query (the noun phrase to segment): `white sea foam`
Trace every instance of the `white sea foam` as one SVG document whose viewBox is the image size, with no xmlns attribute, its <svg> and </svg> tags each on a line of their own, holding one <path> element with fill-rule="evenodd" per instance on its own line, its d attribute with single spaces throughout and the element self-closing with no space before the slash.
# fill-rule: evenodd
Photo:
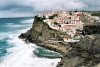
<svg viewBox="0 0 100 67">
<path fill-rule="evenodd" d="M 2 32 L 0 32 L 0 40 L 2 40 L 6 38 L 7 38 L 7 37 L 10 33 L 11 32 L 6 33 Z"/>
<path fill-rule="evenodd" d="M 11 36 L 13 36 L 9 34 L 12 34 L 13 32 L 13 34 L 17 32 L 18 33 L 24 33 L 28 30 L 30 29 L 31 25 L 32 24 L 27 24 L 29 25 L 8 25 L 4 27 L 14 28 L 18 28 L 21 27 L 25 29 L 17 30 L 15 29 L 14 31 L 4 32 L 0 32 L 0 40 L 2 40 Z"/>
<path fill-rule="evenodd" d="M 30 28 L 26 28 L 26 29 L 19 30 L 17 31 L 13 31 L 13 33 L 10 33 L 8 37 L 9 37 L 9 41 L 8 39 L 7 42 L 9 45 L 14 45 L 14 47 L 7 49 L 7 52 L 10 52 L 10 54 L 5 56 L 2 58 L 2 62 L 0 63 L 0 67 L 55 67 L 60 60 L 61 59 L 52 59 L 44 58 L 40 58 L 36 56 L 35 55 L 33 52 L 34 49 L 38 47 L 39 46 L 37 46 L 34 44 L 28 44 L 28 45 L 23 41 L 18 38 L 18 37 L 20 34 L 21 33 L 25 32 Z"/>
<path fill-rule="evenodd" d="M 9 52 L 11 52 L 11 54 L 7 56 L 4 57 L 2 62 L 0 63 L 0 67 L 55 67 L 58 61 L 60 61 L 60 59 L 54 59 L 42 58 L 38 58 L 38 57 L 34 55 L 32 51 L 37 47 L 35 44 L 29 44 L 27 45 L 26 43 L 19 39 L 18 38 L 17 36 L 19 35 L 15 34 L 13 35 L 12 33 L 12 37 L 9 37 L 12 39 L 8 40 L 9 45 L 10 44 L 16 45 L 14 47 L 7 50 Z"/>
</svg>

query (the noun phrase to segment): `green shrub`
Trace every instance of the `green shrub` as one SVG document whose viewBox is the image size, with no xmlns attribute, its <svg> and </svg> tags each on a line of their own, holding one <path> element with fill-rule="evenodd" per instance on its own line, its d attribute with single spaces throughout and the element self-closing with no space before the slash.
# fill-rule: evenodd
<svg viewBox="0 0 100 67">
<path fill-rule="evenodd" d="M 35 16 L 36 21 L 42 21 L 46 19 L 46 17 L 45 16 L 41 17 Z"/>
<path fill-rule="evenodd" d="M 54 14 L 51 16 L 49 16 L 49 19 L 53 19 L 54 17 L 58 17 L 58 14 Z"/>
<path fill-rule="evenodd" d="M 100 34 L 100 25 L 87 25 L 89 26 L 85 26 L 84 29 L 87 35 L 88 33 L 89 35 L 92 34 Z"/>
</svg>

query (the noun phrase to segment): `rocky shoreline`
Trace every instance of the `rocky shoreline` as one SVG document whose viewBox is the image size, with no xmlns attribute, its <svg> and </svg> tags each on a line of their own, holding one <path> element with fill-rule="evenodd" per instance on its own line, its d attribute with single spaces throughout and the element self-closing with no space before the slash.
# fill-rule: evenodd
<svg viewBox="0 0 100 67">
<path fill-rule="evenodd" d="M 68 49 L 69 49 L 72 44 L 71 42 L 69 45 L 67 45 L 62 43 L 56 42 L 58 43 L 47 43 L 43 42 L 45 43 L 41 42 L 40 42 L 30 37 L 32 36 L 28 35 L 27 35 L 23 33 L 18 37 L 27 43 L 34 43 L 38 46 L 40 46 L 48 49 L 53 50 L 62 54 L 63 55 L 65 55 L 66 54 Z"/>
<path fill-rule="evenodd" d="M 29 42 L 34 43 L 38 46 L 44 47 L 49 49 L 52 50 L 56 51 L 62 54 L 63 56 L 61 58 L 61 63 L 60 61 L 56 67 L 83 67 L 81 66 L 86 67 L 98 67 L 99 62 L 100 64 L 99 58 L 100 60 L 100 52 L 99 48 L 96 47 L 100 47 L 99 45 L 100 39 L 100 37 L 95 38 L 95 37 L 90 36 L 86 36 L 81 38 L 80 42 L 76 43 L 70 43 L 66 45 L 67 44 L 57 43 L 44 43 L 37 41 L 32 38 L 31 37 L 30 35 L 22 34 L 19 36 L 19 38 L 24 40 L 25 42 L 29 43 L 31 43 Z M 91 47 L 92 43 L 95 43 L 94 46 L 94 51 L 93 49 L 94 53 L 95 54 L 92 54 L 92 50 L 91 52 L 92 46 Z M 48 57 L 51 58 L 56 58 L 54 57 Z M 84 47 L 83 45 L 84 43 Z M 87 45 L 88 43 L 88 47 Z M 95 42 L 94 41 L 95 39 Z"/>
<path fill-rule="evenodd" d="M 55 33 L 58 38 L 59 38 L 59 37 L 62 33 L 56 30 L 54 30 L 50 28 L 49 27 L 49 26 L 42 21 L 38 21 L 35 17 L 34 22 L 32 28 L 25 33 L 23 33 L 18 37 L 23 40 L 27 43 L 34 43 L 38 46 L 44 47 L 48 49 L 53 50 L 62 54 L 63 55 L 61 59 L 61 63 L 60 61 L 56 67 L 98 67 L 98 65 L 100 62 L 100 35 L 98 35 L 97 37 L 89 36 L 91 35 L 81 36 L 81 37 L 80 41 L 76 43 L 71 43 L 65 44 L 61 42 L 45 42 L 47 41 L 51 38 L 54 38 L 55 37 Z"/>
</svg>

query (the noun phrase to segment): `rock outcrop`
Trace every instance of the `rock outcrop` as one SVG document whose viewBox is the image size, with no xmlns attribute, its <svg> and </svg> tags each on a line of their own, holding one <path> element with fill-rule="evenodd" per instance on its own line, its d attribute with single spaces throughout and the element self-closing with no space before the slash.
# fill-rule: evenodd
<svg viewBox="0 0 100 67">
<path fill-rule="evenodd" d="M 78 42 L 77 46 L 78 46 L 83 49 L 90 53 L 99 54 L 100 52 L 100 36 L 96 37 L 95 37 L 88 35 L 86 36 L 81 38 L 80 42 Z"/>
<path fill-rule="evenodd" d="M 50 38 L 54 38 L 56 33 L 57 36 L 60 36 L 60 32 L 56 30 L 51 29 L 48 25 L 49 24 L 47 24 L 42 21 L 38 21 L 35 17 L 34 22 L 32 28 L 25 33 L 27 35 L 31 35 L 31 38 L 35 38 L 33 39 L 36 40 L 43 42 L 49 39 Z"/>
<path fill-rule="evenodd" d="M 41 46 L 46 48 L 51 49 L 55 51 L 62 53 L 60 54 L 65 54 L 66 53 L 68 48 L 70 48 L 71 44 L 67 45 L 63 43 L 59 42 L 49 42 L 47 41 L 51 38 L 55 38 L 55 35 L 58 40 L 60 39 L 60 35 L 63 34 L 62 32 L 52 29 L 48 26 L 49 25 L 40 20 L 37 20 L 37 18 L 35 18 L 33 24 L 32 28 L 25 33 L 23 33 L 18 37 L 21 39 L 22 39 L 27 43 L 31 42 L 32 43 L 36 43 L 36 45 Z"/>
<path fill-rule="evenodd" d="M 89 35 L 85 35 L 87 36 L 81 38 L 81 39 L 78 43 L 73 45 L 71 50 L 67 51 L 69 52 L 65 54 L 63 58 L 62 58 L 60 63 L 58 63 L 57 67 L 98 67 L 100 64 L 99 65 L 100 61 L 100 36 L 96 37 L 94 37 Z"/>
</svg>

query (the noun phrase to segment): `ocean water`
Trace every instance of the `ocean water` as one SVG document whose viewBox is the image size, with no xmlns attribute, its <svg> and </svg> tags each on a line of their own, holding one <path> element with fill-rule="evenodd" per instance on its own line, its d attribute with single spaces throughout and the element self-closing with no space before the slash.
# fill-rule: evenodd
<svg viewBox="0 0 100 67">
<path fill-rule="evenodd" d="M 22 33 L 26 32 L 28 30 L 32 27 L 33 19 L 34 18 L 0 18 L 0 67 L 55 67 L 60 60 L 61 60 L 60 58 L 54 59 L 44 58 L 46 57 L 42 58 L 38 57 L 32 52 L 35 50 L 39 47 L 39 48 L 41 47 L 34 45 L 36 44 L 27 44 L 23 41 L 18 38 L 18 36 Z"/>
</svg>

